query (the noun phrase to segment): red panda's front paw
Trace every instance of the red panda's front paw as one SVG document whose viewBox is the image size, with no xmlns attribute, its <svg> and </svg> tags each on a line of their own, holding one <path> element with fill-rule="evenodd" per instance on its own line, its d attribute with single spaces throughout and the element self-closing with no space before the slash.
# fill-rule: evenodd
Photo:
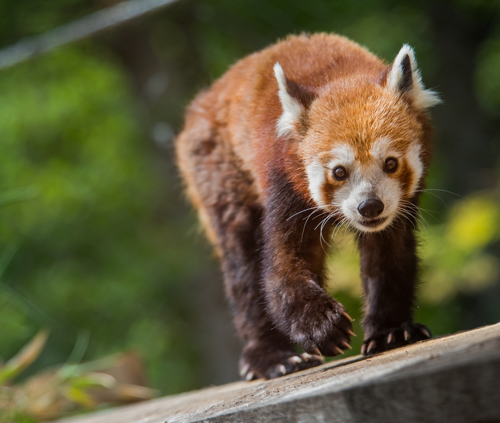
<svg viewBox="0 0 500 423">
<path fill-rule="evenodd" d="M 272 346 L 260 345 L 248 346 L 244 349 L 240 362 L 240 376 L 242 380 L 250 381 L 261 378 L 270 379 L 280 377 L 288 374 L 307 369 L 323 364 L 323 357 L 316 355 L 311 355 L 307 353 L 299 354 L 292 350 L 282 350 Z"/>
<path fill-rule="evenodd" d="M 432 337 L 430 330 L 424 325 L 416 323 L 403 323 L 400 327 L 384 330 L 374 334 L 365 339 L 361 348 L 361 354 L 366 355 L 370 355 L 397 348 L 423 340 L 428 339 Z"/>
<path fill-rule="evenodd" d="M 327 356 L 335 356 L 343 353 L 347 348 L 351 348 L 350 343 L 350 336 L 354 334 L 352 326 L 352 320 L 341 304 L 322 292 L 315 301 L 306 303 L 301 311 L 297 311 L 291 316 L 290 333 L 291 339 L 303 346 L 304 350 L 311 354 L 321 354 Z"/>
</svg>

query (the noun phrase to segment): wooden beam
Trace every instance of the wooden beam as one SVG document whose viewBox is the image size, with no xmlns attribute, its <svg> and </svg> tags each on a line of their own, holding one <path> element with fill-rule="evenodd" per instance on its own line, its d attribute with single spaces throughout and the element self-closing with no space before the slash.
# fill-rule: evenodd
<svg viewBox="0 0 500 423">
<path fill-rule="evenodd" d="M 334 361 L 319 367 L 270 381 L 238 382 L 227 385 L 160 399 L 84 416 L 59 421 L 59 423 L 159 423 L 204 422 L 208 423 L 237 422 L 301 422 L 348 423 L 352 422 L 375 423 L 445 423 L 489 423 L 500 422 L 500 323 L 474 330 L 423 342 L 368 358 L 356 357 Z"/>
</svg>

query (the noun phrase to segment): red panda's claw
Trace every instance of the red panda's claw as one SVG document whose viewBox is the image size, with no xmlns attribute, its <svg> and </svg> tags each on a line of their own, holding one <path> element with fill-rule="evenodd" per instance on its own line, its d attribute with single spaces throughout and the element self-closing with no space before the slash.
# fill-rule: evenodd
<svg viewBox="0 0 500 423">
<path fill-rule="evenodd" d="M 303 359 L 299 356 L 293 356 L 291 357 L 287 360 L 291 363 L 299 364 L 302 363 Z"/>
<path fill-rule="evenodd" d="M 341 314 L 351 322 L 353 322 L 353 320 L 347 312 L 343 311 Z"/>
<path fill-rule="evenodd" d="M 377 345 L 375 340 L 372 340 L 368 345 L 367 350 L 367 354 L 370 354 L 375 351 Z"/>
<path fill-rule="evenodd" d="M 317 366 L 323 363 L 322 357 L 305 353 L 299 355 L 294 350 L 282 350 L 276 349 L 271 346 L 260 346 L 256 348 L 248 348 L 244 350 L 242 358 L 240 376 L 242 380 L 249 381 L 262 378 L 267 379 L 275 378 Z"/>
<path fill-rule="evenodd" d="M 361 353 L 362 355 L 366 355 L 366 351 L 367 347 L 365 343 L 363 345 L 362 343 L 361 349 Z"/>
<path fill-rule="evenodd" d="M 254 378 L 254 373 L 250 371 L 246 376 L 245 379 L 247 381 L 252 381 Z"/>
<path fill-rule="evenodd" d="M 239 373 L 240 377 L 243 378 L 245 377 L 245 379 L 248 372 L 250 366 L 247 362 L 241 369 Z"/>
<path fill-rule="evenodd" d="M 341 343 L 344 349 L 352 349 L 352 347 L 349 342 L 348 342 L 345 340 L 344 339 Z"/>
<path fill-rule="evenodd" d="M 282 364 L 279 364 L 277 367 L 278 373 L 282 375 L 286 375 L 287 371 L 286 367 Z"/>
<path fill-rule="evenodd" d="M 423 327 L 421 327 L 420 330 L 420 332 L 426 336 L 426 337 L 430 339 L 432 336 L 430 332 L 427 328 Z"/>
<path fill-rule="evenodd" d="M 360 352 L 364 355 L 378 353 L 411 344 L 420 341 L 426 340 L 432 337 L 430 330 L 423 325 L 416 323 L 409 323 L 407 322 L 398 327 L 388 329 L 384 330 L 379 333 L 372 333 L 370 337 L 365 339 Z"/>
</svg>

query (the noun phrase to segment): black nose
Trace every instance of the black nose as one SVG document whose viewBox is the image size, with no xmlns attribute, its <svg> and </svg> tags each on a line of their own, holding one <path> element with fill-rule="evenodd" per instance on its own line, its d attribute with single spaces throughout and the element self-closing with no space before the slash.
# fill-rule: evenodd
<svg viewBox="0 0 500 423">
<path fill-rule="evenodd" d="M 357 209 L 360 214 L 364 217 L 370 218 L 374 218 L 378 216 L 383 212 L 384 208 L 384 204 L 380 200 L 376 199 L 368 199 L 359 204 Z"/>
</svg>

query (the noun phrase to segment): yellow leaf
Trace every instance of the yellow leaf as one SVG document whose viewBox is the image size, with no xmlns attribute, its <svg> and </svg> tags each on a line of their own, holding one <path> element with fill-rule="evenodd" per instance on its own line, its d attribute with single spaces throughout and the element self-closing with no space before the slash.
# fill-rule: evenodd
<svg viewBox="0 0 500 423">
<path fill-rule="evenodd" d="M 486 197 L 475 196 L 461 201 L 452 216 L 447 228 L 446 239 L 453 245 L 462 251 L 469 252 L 482 248 L 497 238 L 499 233 L 500 211 L 497 203 Z"/>
</svg>

